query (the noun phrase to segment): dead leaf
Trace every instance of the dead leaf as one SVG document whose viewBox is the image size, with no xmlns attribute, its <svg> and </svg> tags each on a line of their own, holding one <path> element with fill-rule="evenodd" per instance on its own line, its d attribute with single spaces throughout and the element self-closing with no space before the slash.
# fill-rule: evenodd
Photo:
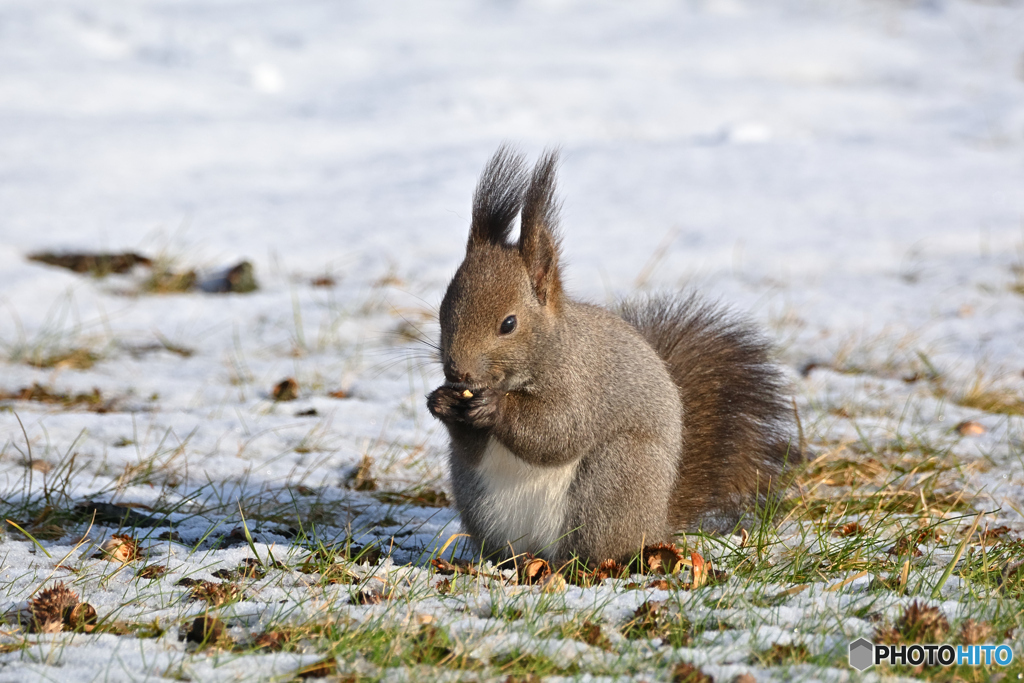
<svg viewBox="0 0 1024 683">
<path fill-rule="evenodd" d="M 911 534 L 902 536 L 898 538 L 895 545 L 888 549 L 887 553 L 891 555 L 901 556 L 921 557 L 923 554 L 917 545 L 922 541 L 917 534 Z"/>
<path fill-rule="evenodd" d="M 377 482 L 373 477 L 371 471 L 373 463 L 373 459 L 368 455 L 364 455 L 361 459 L 357 467 L 352 470 L 346 478 L 345 484 L 346 488 L 357 491 L 375 491 L 377 488 Z"/>
<path fill-rule="evenodd" d="M 710 675 L 706 674 L 698 668 L 692 664 L 687 662 L 680 662 L 673 668 L 671 681 L 674 683 L 714 683 L 714 679 Z"/>
<path fill-rule="evenodd" d="M 272 651 L 281 651 L 291 640 L 291 635 L 283 631 L 273 631 L 262 633 L 256 636 L 253 642 L 254 649 L 264 649 Z"/>
<path fill-rule="evenodd" d="M 327 658 L 302 667 L 295 672 L 295 676 L 302 679 L 311 678 L 325 678 L 334 676 L 338 673 L 337 663 L 334 658 Z"/>
<path fill-rule="evenodd" d="M 380 604 L 392 597 L 393 591 L 385 592 L 378 587 L 373 587 L 366 590 L 357 592 L 353 599 L 353 604 L 364 605 L 373 605 Z"/>
<path fill-rule="evenodd" d="M 275 401 L 282 402 L 294 400 L 298 398 L 299 386 L 294 378 L 287 378 L 276 384 L 272 391 L 272 396 Z"/>
<path fill-rule="evenodd" d="M 610 640 L 603 632 L 600 625 L 586 620 L 581 627 L 580 636 L 583 641 L 589 645 L 603 649 L 610 650 L 612 646 Z"/>
<path fill-rule="evenodd" d="M 976 421 L 968 420 L 956 425 L 955 429 L 963 436 L 979 436 L 985 433 L 986 431 L 985 427 Z"/>
<path fill-rule="evenodd" d="M 218 584 L 210 581 L 200 580 L 191 584 L 189 596 L 191 600 L 202 601 L 212 606 L 218 606 L 241 599 L 244 597 L 241 587 L 235 584 L 227 583 Z M 183 579 L 177 583 L 183 585 L 190 585 L 184 583 L 187 579 Z"/>
<path fill-rule="evenodd" d="M 158 578 L 164 575 L 168 571 L 165 565 L 147 565 L 136 571 L 136 576 L 150 580 Z"/>
<path fill-rule="evenodd" d="M 185 641 L 190 642 L 204 644 L 214 644 L 224 636 L 225 626 L 223 622 L 215 617 L 204 615 L 194 619 L 185 636 Z"/>
<path fill-rule="evenodd" d="M 706 562 L 700 554 L 691 551 L 692 571 L 693 576 L 691 584 L 692 588 L 701 588 L 708 580 L 709 571 L 711 568 L 710 563 Z"/>
<path fill-rule="evenodd" d="M 103 277 L 111 273 L 122 274 L 129 272 L 135 265 L 151 266 L 153 262 L 148 258 L 133 252 L 114 253 L 100 252 L 58 253 L 45 252 L 29 254 L 27 259 L 67 269 L 77 273 L 83 274 L 87 273 L 96 277 Z"/>
<path fill-rule="evenodd" d="M 980 542 L 985 545 L 990 545 L 998 543 L 1008 534 L 1013 530 L 1010 527 L 1003 525 L 993 528 L 986 528 L 980 535 Z"/>
</svg>

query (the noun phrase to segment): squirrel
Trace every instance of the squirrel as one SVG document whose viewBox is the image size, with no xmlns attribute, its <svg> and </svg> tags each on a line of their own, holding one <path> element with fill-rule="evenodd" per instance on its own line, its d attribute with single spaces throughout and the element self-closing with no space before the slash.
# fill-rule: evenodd
<svg viewBox="0 0 1024 683">
<path fill-rule="evenodd" d="M 526 552 L 554 561 L 578 560 L 591 565 L 610 559 L 626 562 L 646 545 L 670 541 L 677 531 L 728 532 L 755 509 L 763 510 L 784 493 L 792 466 L 802 461 L 781 371 L 770 361 L 770 345 L 748 322 L 695 296 L 653 297 L 622 303 L 615 311 L 574 300 L 563 291 L 555 182 L 557 152 L 546 152 L 529 174 L 522 155 L 503 145 L 486 166 L 474 194 L 470 232 L 465 258 L 449 284 L 440 307 L 440 357 L 446 382 L 427 396 L 427 409 L 446 426 L 450 439 L 449 467 L 453 494 L 463 525 L 487 556 L 507 559 Z M 510 241 L 516 216 L 520 218 L 519 242 Z"/>
</svg>

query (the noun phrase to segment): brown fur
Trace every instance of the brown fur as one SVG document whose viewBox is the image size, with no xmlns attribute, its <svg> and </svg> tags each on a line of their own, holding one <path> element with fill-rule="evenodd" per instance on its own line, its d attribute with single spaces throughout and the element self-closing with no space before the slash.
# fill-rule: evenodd
<svg viewBox="0 0 1024 683">
<path fill-rule="evenodd" d="M 570 299 L 561 288 L 554 184 L 555 154 L 543 157 L 527 181 L 521 157 L 502 147 L 485 170 L 474 197 L 473 221 L 465 259 L 452 279 L 440 308 L 442 364 L 447 382 L 428 396 L 428 409 L 447 426 L 451 440 L 450 468 L 455 501 L 467 529 L 486 551 L 504 553 L 528 551 L 557 559 L 575 556 L 595 562 L 626 558 L 645 544 L 668 540 L 677 529 L 725 530 L 751 507 L 766 500 L 769 487 L 778 491 L 785 463 L 800 460 L 795 448 L 789 456 L 791 426 L 782 396 L 780 373 L 768 362 L 767 345 L 745 325 L 696 300 L 654 299 L 624 307 L 622 315 Z M 521 210 L 519 243 L 509 243 L 513 221 Z M 512 315 L 516 322 L 510 332 L 503 325 Z"/>
<path fill-rule="evenodd" d="M 770 361 L 769 344 L 752 326 L 725 310 L 701 300 L 696 294 L 683 298 L 653 298 L 624 303 L 621 307 L 622 316 L 637 329 L 665 361 L 679 390 L 683 406 L 683 451 L 669 520 L 674 529 L 702 528 L 707 531 L 727 531 L 735 526 L 742 512 L 777 499 L 787 486 L 783 472 L 803 459 L 792 433 L 792 408 L 784 398 L 784 382 L 778 368 Z"/>
</svg>

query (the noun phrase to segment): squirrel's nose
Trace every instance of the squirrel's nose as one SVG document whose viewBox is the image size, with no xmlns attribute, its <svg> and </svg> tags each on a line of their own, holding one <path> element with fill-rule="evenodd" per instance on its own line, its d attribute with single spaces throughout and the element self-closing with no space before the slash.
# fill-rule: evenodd
<svg viewBox="0 0 1024 683">
<path fill-rule="evenodd" d="M 444 363 L 443 370 L 446 380 L 452 383 L 466 383 L 469 379 L 469 373 L 457 365 L 453 359 L 449 359 Z"/>
</svg>

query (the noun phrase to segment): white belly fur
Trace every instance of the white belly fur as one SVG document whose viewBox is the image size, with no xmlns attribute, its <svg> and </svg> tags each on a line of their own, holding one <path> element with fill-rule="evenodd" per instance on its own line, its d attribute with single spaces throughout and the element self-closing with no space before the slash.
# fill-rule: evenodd
<svg viewBox="0 0 1024 683">
<path fill-rule="evenodd" d="M 510 544 L 515 553 L 530 552 L 536 555 L 549 556 L 555 552 L 559 539 L 566 532 L 562 528 L 565 516 L 566 494 L 576 470 L 576 463 L 560 467 L 539 467 L 528 464 L 516 456 L 496 439 L 490 438 L 476 471 L 482 481 L 486 492 L 480 508 L 486 511 L 482 519 L 486 542 L 485 550 L 499 550 L 494 546 L 500 543 L 506 550 Z"/>
</svg>

